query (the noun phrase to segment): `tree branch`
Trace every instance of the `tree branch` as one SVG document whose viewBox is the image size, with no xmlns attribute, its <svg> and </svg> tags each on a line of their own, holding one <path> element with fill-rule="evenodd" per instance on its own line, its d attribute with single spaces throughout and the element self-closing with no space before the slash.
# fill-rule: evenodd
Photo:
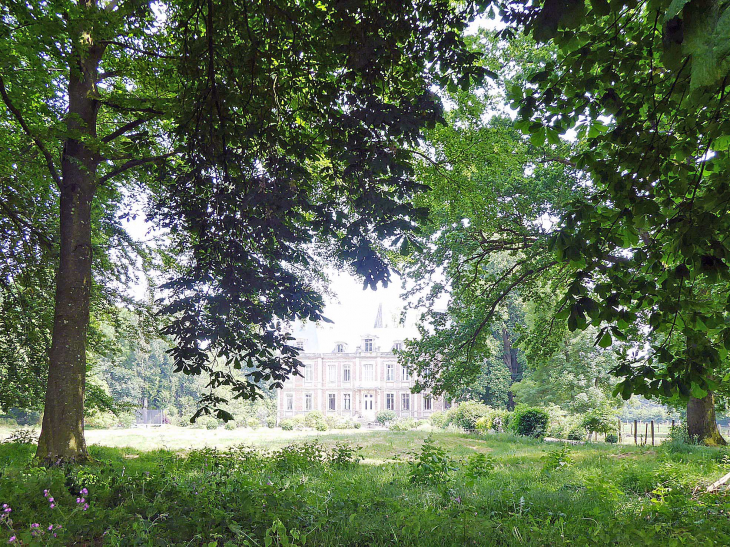
<svg viewBox="0 0 730 547">
<path fill-rule="evenodd" d="M 37 237 L 41 244 L 50 250 L 54 248 L 54 242 L 41 231 L 34 227 L 33 224 L 19 216 L 4 202 L 0 200 L 0 207 L 12 222 L 21 227 L 25 227 L 27 229 Z"/>
<path fill-rule="evenodd" d="M 175 152 L 170 152 L 170 153 L 158 156 L 149 157 L 136 159 L 128 161 L 119 167 L 111 171 L 99 179 L 98 184 L 100 186 L 116 176 L 123 173 L 128 170 L 145 164 L 168 158 L 175 154 Z"/>
<path fill-rule="evenodd" d="M 133 129 L 143 124 L 150 120 L 147 118 L 140 118 L 124 125 L 120 127 L 111 133 L 102 138 L 102 142 L 106 143 L 110 142 L 116 138 Z"/>
<path fill-rule="evenodd" d="M 56 168 L 50 153 L 41 140 L 35 135 L 34 135 L 22 116 L 21 112 L 13 105 L 7 93 L 2 76 L 0 76 L 0 94 L 5 104 L 16 119 L 26 134 L 33 139 L 34 142 L 44 156 L 51 176 L 59 187 L 61 186 L 61 178 Z"/>
<path fill-rule="evenodd" d="M 161 54 L 150 50 L 146 50 L 135 46 L 118 41 L 114 40 L 103 40 L 99 42 L 106 45 L 114 45 L 137 52 L 139 53 L 157 58 L 166 59 L 176 60 L 180 60 L 180 57 Z"/>
</svg>

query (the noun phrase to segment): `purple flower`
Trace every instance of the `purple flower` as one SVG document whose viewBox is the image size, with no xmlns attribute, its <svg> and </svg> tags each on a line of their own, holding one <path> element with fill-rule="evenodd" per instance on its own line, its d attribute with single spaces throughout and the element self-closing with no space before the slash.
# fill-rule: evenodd
<svg viewBox="0 0 730 547">
<path fill-rule="evenodd" d="M 81 498 L 77 498 L 76 501 L 77 504 L 80 504 L 85 502 L 85 500 L 82 496 Z"/>
<path fill-rule="evenodd" d="M 80 492 L 82 495 L 86 495 L 88 494 L 88 490 L 86 488 L 82 488 Z"/>
<path fill-rule="evenodd" d="M 32 523 L 31 526 L 31 528 L 39 528 L 40 526 L 40 524 L 38 523 Z"/>
<path fill-rule="evenodd" d="M 55 501 L 53 497 L 49 497 L 48 499 L 49 503 L 53 503 Z"/>
<path fill-rule="evenodd" d="M 83 509 L 84 511 L 88 510 L 89 506 L 89 504 L 87 503 L 85 503 Z"/>
<path fill-rule="evenodd" d="M 49 496 L 49 492 L 46 488 L 44 491 L 44 497 L 48 497 Z"/>
<path fill-rule="evenodd" d="M 50 506 L 51 509 L 54 509 L 55 508 L 55 504 L 53 503 L 51 503 Z"/>
<path fill-rule="evenodd" d="M 16 539 L 16 535 L 15 537 L 14 535 L 10 537 L 8 543 L 14 543 Z"/>
<path fill-rule="evenodd" d="M 4 513 L 9 513 L 13 510 L 8 506 L 7 505 L 4 509 Z"/>
<path fill-rule="evenodd" d="M 51 525 L 53 524 L 49 525 L 48 530 L 51 531 L 53 530 L 53 525 Z"/>
</svg>

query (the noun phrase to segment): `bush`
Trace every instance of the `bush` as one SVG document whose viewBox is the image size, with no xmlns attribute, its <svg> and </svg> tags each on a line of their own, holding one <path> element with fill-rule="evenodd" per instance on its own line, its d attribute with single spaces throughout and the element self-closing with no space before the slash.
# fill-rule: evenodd
<svg viewBox="0 0 730 547">
<path fill-rule="evenodd" d="M 315 428 L 318 431 L 324 431 L 328 430 L 328 426 L 326 422 L 325 421 L 321 421 L 316 423 Z"/>
<path fill-rule="evenodd" d="M 494 409 L 496 410 L 492 410 L 488 416 L 491 420 L 491 429 L 496 432 L 506 432 L 508 429 L 511 417 L 512 417 L 511 413 L 505 410 L 498 410 Z"/>
<path fill-rule="evenodd" d="M 397 416 L 395 412 L 391 410 L 386 410 L 376 413 L 376 421 L 382 425 L 386 425 L 386 424 L 395 420 Z"/>
<path fill-rule="evenodd" d="M 605 437 L 605 441 L 606 443 L 615 444 L 618 442 L 618 437 L 616 434 L 612 433 L 608 433 Z"/>
<path fill-rule="evenodd" d="M 33 445 L 37 444 L 39 435 L 34 430 L 21 428 L 13 431 L 11 433 L 6 439 L 2 441 L 3 444 L 7 443 L 11 443 L 27 445 Z"/>
<path fill-rule="evenodd" d="M 467 459 L 465 469 L 466 478 L 475 479 L 489 476 L 493 471 L 495 467 L 495 462 L 493 458 L 482 453 L 473 453 Z"/>
<path fill-rule="evenodd" d="M 409 477 L 411 482 L 415 484 L 422 484 L 435 485 L 442 484 L 448 481 L 451 473 L 454 469 L 451 464 L 451 460 L 444 449 L 437 445 L 430 434 L 425 440 L 417 459 L 410 463 Z"/>
<path fill-rule="evenodd" d="M 489 415 L 492 409 L 485 404 L 474 401 L 468 401 L 459 404 L 458 406 L 450 410 L 447 414 L 451 414 L 450 422 L 463 429 L 471 430 L 476 428 L 476 423 L 479 418 Z"/>
<path fill-rule="evenodd" d="M 254 417 L 250 417 L 246 419 L 246 426 L 252 429 L 257 429 L 261 426 L 259 419 L 258 419 Z"/>
<path fill-rule="evenodd" d="M 431 424 L 435 427 L 441 428 L 445 428 L 448 424 L 448 419 L 449 417 L 447 413 L 437 411 L 433 412 L 430 418 Z"/>
<path fill-rule="evenodd" d="M 339 424 L 342 421 L 336 416 L 328 416 L 325 418 L 325 422 L 329 429 L 337 429 Z"/>
<path fill-rule="evenodd" d="M 281 421 L 280 425 L 282 430 L 289 431 L 293 430 L 295 425 L 293 420 L 287 419 Z"/>
<path fill-rule="evenodd" d="M 549 414 L 544 410 L 539 408 L 523 407 L 519 407 L 515 410 L 510 421 L 510 429 L 518 435 L 536 438 L 540 438 L 544 436 L 547 431 L 549 420 Z"/>
<path fill-rule="evenodd" d="M 483 416 L 476 421 L 475 425 L 475 429 L 481 433 L 485 433 L 490 430 L 491 430 L 492 426 L 492 416 Z"/>
<path fill-rule="evenodd" d="M 614 412 L 607 408 L 597 408 L 591 410 L 585 414 L 581 423 L 581 426 L 591 433 L 604 433 L 606 434 L 615 432 L 617 428 L 617 420 Z"/>
<path fill-rule="evenodd" d="M 318 423 L 324 423 L 325 421 L 324 415 L 320 411 L 311 411 L 307 414 L 305 416 L 304 420 L 304 424 L 308 427 L 312 428 L 316 428 Z"/>
<path fill-rule="evenodd" d="M 275 416 L 271 416 L 266 419 L 266 427 L 271 428 L 275 428 L 276 426 L 276 418 Z"/>
<path fill-rule="evenodd" d="M 236 425 L 235 421 L 230 421 L 225 423 L 224 428 L 227 430 L 235 430 L 237 426 Z"/>
<path fill-rule="evenodd" d="M 409 418 L 404 418 L 402 419 L 391 423 L 389 427 L 391 431 L 407 431 L 413 429 L 417 427 L 415 419 Z"/>
<path fill-rule="evenodd" d="M 218 428 L 218 422 L 214 419 L 208 420 L 205 424 L 206 429 L 210 430 L 214 430 Z"/>
<path fill-rule="evenodd" d="M 356 429 L 360 429 L 362 425 L 360 422 L 354 422 L 353 426 L 355 430 Z"/>
<path fill-rule="evenodd" d="M 574 427 L 568 432 L 567 437 L 568 440 L 577 441 L 585 441 L 585 429 L 578 427 Z"/>
</svg>

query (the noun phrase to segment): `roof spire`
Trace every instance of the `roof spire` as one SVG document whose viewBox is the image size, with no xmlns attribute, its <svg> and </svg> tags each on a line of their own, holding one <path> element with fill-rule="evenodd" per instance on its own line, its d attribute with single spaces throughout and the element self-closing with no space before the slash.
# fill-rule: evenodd
<svg viewBox="0 0 730 547">
<path fill-rule="evenodd" d="M 378 309 L 374 326 L 374 328 L 383 328 L 382 306 L 382 303 L 380 303 Z"/>
</svg>

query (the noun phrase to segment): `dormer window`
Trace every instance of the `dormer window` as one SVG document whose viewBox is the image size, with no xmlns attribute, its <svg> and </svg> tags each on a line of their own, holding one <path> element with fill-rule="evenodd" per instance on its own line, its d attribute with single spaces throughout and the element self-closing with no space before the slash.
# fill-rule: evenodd
<svg viewBox="0 0 730 547">
<path fill-rule="evenodd" d="M 336 353 L 343 353 L 344 351 L 344 344 L 338 343 L 335 348 Z"/>
<path fill-rule="evenodd" d="M 369 338 L 365 338 L 367 339 L 364 339 L 364 351 L 367 352 L 372 352 L 373 350 L 373 339 Z"/>
<path fill-rule="evenodd" d="M 396 351 L 400 351 L 403 349 L 403 345 L 402 342 L 395 342 L 393 345 L 393 350 Z"/>
</svg>

